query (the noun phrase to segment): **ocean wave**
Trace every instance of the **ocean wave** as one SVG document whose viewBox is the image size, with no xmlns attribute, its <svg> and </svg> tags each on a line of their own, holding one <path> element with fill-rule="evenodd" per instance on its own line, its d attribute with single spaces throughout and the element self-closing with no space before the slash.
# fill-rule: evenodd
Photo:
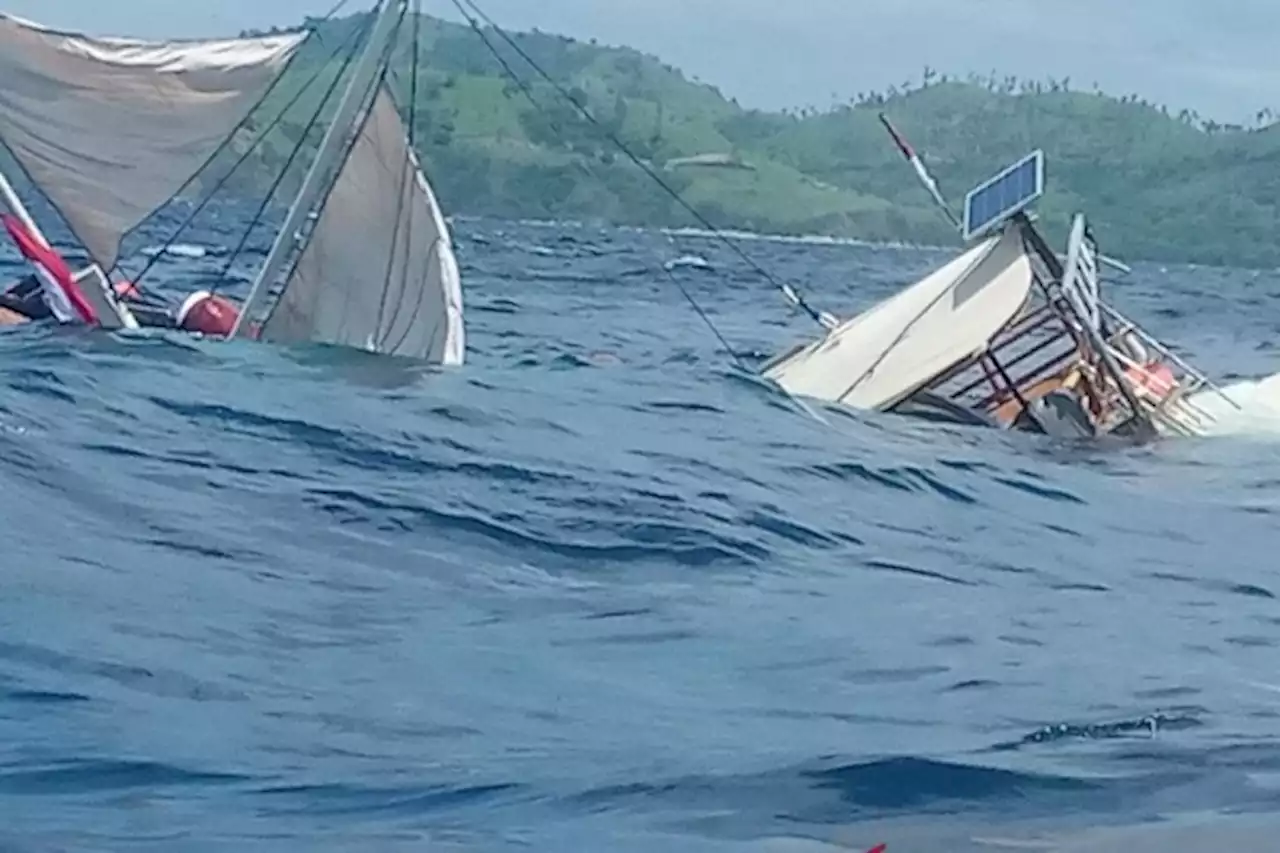
<svg viewBox="0 0 1280 853">
<path fill-rule="evenodd" d="M 24 328 L 0 336 L 0 484 L 8 497 L 0 644 L 0 793 L 9 807 L 0 846 L 108 848 L 456 846 L 465 849 L 764 850 L 786 838 L 864 849 L 965 849 L 934 840 L 1013 837 L 1030 824 L 1132 823 L 1158 813 L 1274 807 L 1274 647 L 1280 640 L 1274 572 L 1274 445 L 1232 439 L 1089 451 L 1018 436 L 815 406 L 810 413 L 731 359 L 671 285 L 662 263 L 690 250 L 717 272 L 680 277 L 737 352 L 764 355 L 812 333 L 738 257 L 696 237 L 464 221 L 470 362 L 459 370 L 428 369 L 337 350 Z M 755 241 L 748 251 L 843 315 L 936 260 L 907 251 Z M 1229 360 L 1275 340 L 1268 322 L 1197 309 L 1236 279 L 1181 289 L 1178 269 L 1154 281 L 1140 268 L 1125 296 L 1176 303 L 1159 322 Z M 208 280 L 219 261 L 168 255 L 155 263 L 156 285 L 176 293 Z M 201 247 L 229 244 L 215 229 L 192 238 Z"/>
</svg>

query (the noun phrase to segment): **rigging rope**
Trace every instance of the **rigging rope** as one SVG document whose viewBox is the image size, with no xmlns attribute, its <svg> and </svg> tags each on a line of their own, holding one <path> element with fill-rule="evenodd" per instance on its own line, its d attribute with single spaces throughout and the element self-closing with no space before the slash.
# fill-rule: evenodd
<svg viewBox="0 0 1280 853">
<path fill-rule="evenodd" d="M 680 281 L 669 267 L 664 264 L 658 265 L 739 368 L 748 372 L 753 372 L 719 329 L 707 312 Z M 517 74 L 498 49 L 489 39 L 478 25 L 477 21 L 469 15 L 458 0 L 451 0 L 512 81 L 520 90 L 533 107 L 540 112 L 545 112 L 527 82 Z M 601 129 L 624 154 L 643 169 L 686 208 L 692 209 L 678 194 L 650 170 L 618 139 L 606 130 L 588 113 L 584 113 L 595 126 Z M 523 58 L 556 88 L 560 93 L 581 110 L 584 110 L 565 90 L 554 83 L 527 54 L 517 48 Z M 747 261 L 777 286 L 777 282 L 747 257 Z M 708 224 L 710 230 L 727 242 L 731 242 Z M 746 257 L 736 245 L 730 244 L 741 256 Z M 503 32 L 491 23 L 491 27 L 499 32 Z M 551 119 L 554 126 L 559 130 L 558 124 Z M 694 211 L 695 217 L 702 218 Z"/>
<path fill-rule="evenodd" d="M 390 62 L 395 50 L 408 5 L 400 1 L 400 15 L 388 37 L 383 53 L 378 62 L 381 70 L 369 89 L 361 96 L 368 101 L 356 114 L 361 117 L 352 128 L 345 141 L 345 147 L 330 174 L 331 180 L 311 210 L 316 213 L 324 210 L 337 184 L 337 177 L 341 175 L 351 157 L 367 123 L 371 119 L 373 104 L 379 91 L 388 79 Z M 317 219 L 303 235 L 287 267 L 283 270 L 281 280 L 287 282 L 293 275 L 313 237 Z M 264 307 L 258 312 L 259 322 L 265 327 L 284 293 L 268 291 L 268 297 L 275 297 L 267 307 L 268 299 L 264 299 Z M 376 15 L 370 14 L 368 20 L 371 27 L 376 21 Z"/>
<path fill-rule="evenodd" d="M 282 120 L 284 116 L 323 73 L 324 66 L 319 70 L 286 105 L 276 117 L 217 182 L 206 196 L 195 206 L 133 279 L 133 286 L 141 292 L 141 281 L 163 257 L 215 196 Z M 339 0 L 323 17 L 319 18 L 317 24 L 307 28 L 307 37 L 254 105 L 211 154 L 200 168 L 163 204 L 153 212 L 152 216 L 179 197 L 227 148 L 238 132 L 249 127 L 252 116 L 263 106 L 285 77 L 302 51 L 305 42 L 318 34 L 318 24 L 326 23 L 341 11 L 350 0 Z M 349 40 L 344 42 L 329 56 L 327 61 L 334 59 L 343 48 L 349 45 Z M 118 260 L 108 274 L 119 268 Z"/>
<path fill-rule="evenodd" d="M 352 35 L 328 59 L 333 60 L 344 48 L 350 48 L 339 71 L 329 85 L 282 168 L 264 196 L 249 225 L 244 231 L 235 249 L 230 253 L 210 291 L 215 292 L 228 278 L 232 266 L 246 246 L 253 231 L 261 222 L 270 204 L 305 145 L 323 110 L 333 96 L 358 53 L 356 49 L 373 23 L 370 17 L 364 27 L 353 31 Z M 277 123 L 295 105 L 302 95 L 324 72 L 324 66 L 277 116 Z"/>
<path fill-rule="evenodd" d="M 780 281 L 752 258 L 736 243 L 715 226 L 636 154 L 615 134 L 602 124 L 584 104 L 580 104 L 565 87 L 549 75 L 515 40 L 476 4 L 475 0 L 450 0 L 496 55 L 498 54 L 481 31 L 477 18 L 482 20 L 541 77 L 572 105 L 594 127 L 620 150 L 626 158 L 643 171 L 661 189 L 698 221 L 700 225 L 723 243 L 759 275 L 781 292 L 790 303 L 803 311 L 824 328 L 834 327 L 834 318 L 813 308 L 793 286 Z M 499 60 L 511 74 L 509 65 L 499 56 Z"/>
<path fill-rule="evenodd" d="M 409 92 L 408 123 L 408 150 L 410 157 L 414 158 L 417 170 L 421 168 L 417 146 L 416 122 L 417 118 L 417 92 L 421 50 L 420 29 L 422 16 L 420 0 L 414 0 L 412 12 L 414 16 L 413 39 L 413 51 Z M 387 351 L 398 351 L 410 334 L 412 323 L 406 323 L 398 340 L 392 346 L 382 346 Z M 437 338 L 442 329 L 442 319 L 437 319 L 427 346 L 427 352 L 434 351 Z M 410 240 L 405 240 L 404 268 L 401 286 L 407 281 L 409 270 Z M 413 311 L 415 319 L 420 312 L 425 291 L 419 288 Z M 405 230 L 412 234 L 414 209 L 412 205 Z M 387 327 L 388 334 L 400 315 L 401 306 L 397 305 L 392 321 Z M 430 249 L 431 254 L 437 253 L 442 239 L 438 234 Z M 388 85 L 388 90 L 394 103 L 394 87 Z M 379 327 L 382 323 L 382 310 L 380 306 Z M 410 170 L 406 170 L 406 177 L 412 180 Z M 443 324 L 447 333 L 447 319 Z M 387 295 L 384 290 L 384 302 Z"/>
<path fill-rule="evenodd" d="M 414 206 L 410 204 L 408 222 L 402 227 L 401 219 L 406 201 L 406 191 L 412 178 L 410 169 L 401 164 L 401 171 L 398 189 L 394 231 L 392 235 L 391 248 L 388 254 L 375 328 L 382 329 L 391 285 L 392 275 L 397 259 L 397 252 L 400 247 L 402 230 L 411 238 L 412 234 Z M 412 49 L 409 88 L 407 129 L 408 151 L 412 153 L 415 149 L 417 109 L 417 94 L 420 53 L 420 25 L 421 19 L 420 0 L 416 0 L 412 11 L 413 25 L 411 32 Z M 402 291 L 409 272 L 409 259 L 411 248 L 411 239 L 404 239 L 403 244 L 404 255 L 399 286 Z M 392 320 L 399 316 L 399 304 Z M 406 326 L 406 336 L 410 327 Z M 418 290 L 420 300 L 422 291 Z"/>
</svg>

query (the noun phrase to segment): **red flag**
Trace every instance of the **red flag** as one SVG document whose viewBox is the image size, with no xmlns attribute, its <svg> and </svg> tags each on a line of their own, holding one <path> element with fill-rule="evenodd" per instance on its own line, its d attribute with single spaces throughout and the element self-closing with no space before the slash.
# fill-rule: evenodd
<svg viewBox="0 0 1280 853">
<path fill-rule="evenodd" d="M 0 214 L 4 226 L 26 260 L 35 267 L 42 286 L 46 302 L 53 313 L 62 322 L 80 321 L 92 325 L 98 325 L 99 321 L 96 312 L 83 294 L 66 264 L 56 252 L 34 236 L 18 218 L 8 214 Z"/>
</svg>

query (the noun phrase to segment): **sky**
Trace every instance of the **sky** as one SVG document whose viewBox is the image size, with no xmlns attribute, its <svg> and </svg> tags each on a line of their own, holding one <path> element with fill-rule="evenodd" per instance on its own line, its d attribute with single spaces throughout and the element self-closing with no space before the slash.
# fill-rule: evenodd
<svg viewBox="0 0 1280 853">
<path fill-rule="evenodd" d="M 1088 89 L 1095 83 L 1114 95 L 1135 93 L 1174 109 L 1190 108 L 1219 121 L 1248 121 L 1265 106 L 1280 114 L 1280 64 L 1274 60 L 1274 34 L 1280 33 L 1280 2 L 1268 0 L 864 0 L 476 0 L 501 25 L 515 29 L 530 28 L 635 47 L 657 55 L 752 107 L 826 106 L 860 92 L 919 79 L 924 66 L 955 75 L 996 72 L 1027 77 L 1070 77 L 1074 87 Z M 324 15 L 336 0 L 0 0 L 0 10 L 61 28 L 147 38 L 228 35 L 244 29 L 295 24 L 305 15 Z M 450 0 L 423 0 L 424 11 L 458 20 Z M 347 9 L 368 8 L 372 0 L 350 0 Z"/>
</svg>

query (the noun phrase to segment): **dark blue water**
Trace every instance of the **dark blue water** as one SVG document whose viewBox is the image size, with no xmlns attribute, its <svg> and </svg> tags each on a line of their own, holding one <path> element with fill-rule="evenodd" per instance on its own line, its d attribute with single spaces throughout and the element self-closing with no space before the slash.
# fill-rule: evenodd
<svg viewBox="0 0 1280 853">
<path fill-rule="evenodd" d="M 882 416 L 806 417 L 783 397 L 735 370 L 661 270 L 661 262 L 693 253 L 713 268 L 675 270 L 742 353 L 766 354 L 811 331 L 730 253 L 708 241 L 623 231 L 462 221 L 458 238 L 467 289 L 469 364 L 447 372 L 340 351 L 29 328 L 0 334 L 0 494 L 4 495 L 0 659 L 0 848 L 8 850 L 801 850 L 783 838 L 898 851 L 970 849 L 957 840 L 1029 826 L 1086 827 L 1213 810 L 1265 813 L 1280 807 L 1280 498 L 1280 442 L 1221 438 L 1101 451 Z M 1183 346 L 1214 374 L 1260 375 L 1280 369 L 1280 278 L 1272 274 L 1147 266 L 1113 287 L 1119 304 Z M 908 250 L 750 242 L 746 251 L 833 311 L 847 312 L 891 290 L 943 256 Z M 166 259 L 153 280 L 178 292 L 201 284 L 223 257 Z M 910 840 L 923 825 L 957 827 L 946 846 Z M 214 223 L 193 242 L 225 246 L 227 223 Z"/>
</svg>

